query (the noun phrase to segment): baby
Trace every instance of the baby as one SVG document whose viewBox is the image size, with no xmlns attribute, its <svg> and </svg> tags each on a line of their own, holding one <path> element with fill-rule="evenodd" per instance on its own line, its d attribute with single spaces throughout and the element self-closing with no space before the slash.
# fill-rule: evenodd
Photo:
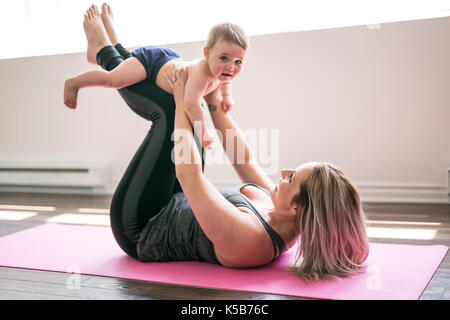
<svg viewBox="0 0 450 320">
<path fill-rule="evenodd" d="M 151 46 L 141 47 L 132 52 L 132 56 L 124 61 L 112 71 L 96 70 L 88 71 L 66 81 L 64 91 L 64 103 L 68 108 L 76 109 L 78 90 L 85 87 L 98 86 L 118 89 L 129 86 L 147 79 L 153 82 L 163 90 L 171 94 L 173 93 L 165 78 L 174 68 L 185 67 L 188 74 L 188 78 L 185 90 L 184 107 L 191 124 L 200 140 L 204 149 L 209 148 L 213 140 L 207 130 L 205 113 L 201 105 L 201 99 L 209 94 L 209 101 L 216 101 L 225 111 L 229 111 L 234 104 L 231 94 L 231 80 L 240 73 L 248 45 L 247 36 L 239 26 L 229 23 L 222 23 L 213 27 L 210 31 L 203 50 L 203 58 L 192 61 L 183 61 L 178 54 L 168 47 L 158 46 Z M 98 14 L 98 11 L 93 11 L 93 15 Z"/>
</svg>

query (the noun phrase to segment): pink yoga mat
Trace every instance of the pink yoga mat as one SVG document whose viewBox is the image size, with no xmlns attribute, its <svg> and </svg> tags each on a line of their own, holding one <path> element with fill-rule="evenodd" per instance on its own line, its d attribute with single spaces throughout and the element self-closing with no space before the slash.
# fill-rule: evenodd
<svg viewBox="0 0 450 320">
<path fill-rule="evenodd" d="M 328 299 L 417 299 L 421 294 L 446 254 L 448 247 L 440 245 L 422 246 L 372 243 L 365 273 L 335 282 L 322 281 L 308 286 L 295 277 L 285 273 L 285 266 L 296 256 L 293 250 L 286 251 L 279 259 L 264 267 L 248 269 L 231 269 L 212 264 L 200 262 L 143 263 L 129 257 L 118 247 L 109 228 L 101 227 L 45 224 L 0 238 L 0 266 L 60 272 L 73 272 L 78 269 L 81 274 L 140 280 L 199 287 L 213 288 Z"/>
</svg>

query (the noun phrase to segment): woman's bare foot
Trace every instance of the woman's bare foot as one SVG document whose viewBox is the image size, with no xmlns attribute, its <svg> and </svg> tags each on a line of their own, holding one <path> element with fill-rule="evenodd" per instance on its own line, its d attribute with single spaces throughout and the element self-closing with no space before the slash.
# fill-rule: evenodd
<svg viewBox="0 0 450 320">
<path fill-rule="evenodd" d="M 114 24 L 114 19 L 112 11 L 110 7 L 107 3 L 103 3 L 102 7 L 101 16 L 102 21 L 111 42 L 113 46 L 114 46 L 119 43 L 119 39 L 115 31 Z"/>
<path fill-rule="evenodd" d="M 72 109 L 75 109 L 77 105 L 77 101 L 78 89 L 74 84 L 74 82 L 72 78 L 65 80 L 64 95 L 64 104 L 68 107 Z"/>
<path fill-rule="evenodd" d="M 87 58 L 88 62 L 93 64 L 97 64 L 96 57 L 99 50 L 106 46 L 111 44 L 101 18 L 100 14 L 96 5 L 91 5 L 84 16 L 84 20 L 83 25 L 88 43 L 87 52 Z"/>
</svg>

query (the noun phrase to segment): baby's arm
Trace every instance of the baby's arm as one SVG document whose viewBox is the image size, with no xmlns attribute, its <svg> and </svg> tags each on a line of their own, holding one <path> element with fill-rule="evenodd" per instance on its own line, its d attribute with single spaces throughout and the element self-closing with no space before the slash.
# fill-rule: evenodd
<svg viewBox="0 0 450 320">
<path fill-rule="evenodd" d="M 222 100 L 221 87 L 219 84 L 219 86 L 206 96 L 205 95 L 205 99 L 207 99 L 209 105 L 212 105 L 216 107 L 220 107 L 222 104 Z"/>
<path fill-rule="evenodd" d="M 64 91 L 64 102 L 66 106 L 75 109 L 77 102 L 77 96 L 79 89 L 87 87 L 98 86 L 102 87 L 115 88 L 119 89 L 136 83 L 145 80 L 147 76 L 144 66 L 136 58 L 132 57 L 122 62 L 121 64 L 111 71 L 98 70 L 94 70 L 83 73 L 73 78 L 66 80 Z"/>
<path fill-rule="evenodd" d="M 201 106 L 201 101 L 210 81 L 208 77 L 202 74 L 200 70 L 193 68 L 189 75 L 188 79 L 186 83 L 184 101 L 184 108 L 186 113 L 195 132 L 202 142 L 202 147 L 205 148 L 212 143 L 212 137 L 208 134 L 205 110 Z"/>
<path fill-rule="evenodd" d="M 234 104 L 234 102 L 231 96 L 231 81 L 226 81 L 228 82 L 223 82 L 221 85 L 222 105 L 223 110 L 226 111 L 230 111 Z"/>
</svg>

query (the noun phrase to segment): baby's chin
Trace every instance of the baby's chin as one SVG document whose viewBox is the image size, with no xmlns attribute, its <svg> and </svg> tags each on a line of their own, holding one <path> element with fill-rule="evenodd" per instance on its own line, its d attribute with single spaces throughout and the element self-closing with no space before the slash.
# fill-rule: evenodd
<svg viewBox="0 0 450 320">
<path fill-rule="evenodd" d="M 222 74 L 220 74 L 218 78 L 221 82 L 224 82 L 232 80 L 235 77 L 233 76 L 225 76 Z"/>
</svg>

